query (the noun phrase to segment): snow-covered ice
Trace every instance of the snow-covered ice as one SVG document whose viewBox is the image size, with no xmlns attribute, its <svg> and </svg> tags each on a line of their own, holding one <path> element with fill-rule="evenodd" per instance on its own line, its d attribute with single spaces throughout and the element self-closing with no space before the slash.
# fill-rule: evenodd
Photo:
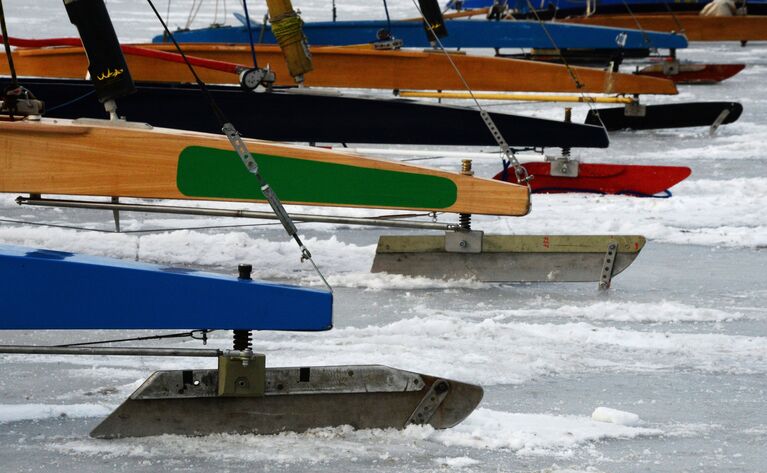
<svg viewBox="0 0 767 473">
<path fill-rule="evenodd" d="M 474 227 L 493 233 L 643 234 L 649 242 L 635 263 L 616 279 L 610 293 L 598 294 L 593 284 L 484 284 L 469 280 L 444 281 L 369 273 L 378 236 L 393 232 L 340 225 L 299 224 L 305 242 L 335 289 L 335 329 L 324 333 L 257 333 L 256 349 L 266 353 L 269 366 L 378 363 L 482 384 L 486 391 L 482 405 L 464 423 L 445 431 L 413 425 L 403 431 L 336 428 L 270 436 L 222 435 L 199 438 L 171 436 L 110 441 L 88 439 L 87 432 L 156 369 L 212 368 L 216 360 L 0 355 L 0 459 L 4 471 L 31 471 L 46 467 L 64 472 L 137 471 L 538 471 L 542 472 L 683 471 L 763 471 L 767 436 L 767 236 L 767 97 L 759 85 L 767 79 L 766 44 L 714 44 L 679 51 L 683 58 L 712 62 L 746 62 L 750 65 L 737 77 L 717 86 L 680 87 L 680 96 L 647 98 L 648 103 L 713 100 L 741 100 L 745 109 L 741 119 L 710 136 L 706 128 L 613 133 L 608 150 L 573 150 L 580 158 L 595 162 L 689 165 L 694 174 L 675 188 L 671 199 L 639 199 L 623 196 L 573 195 L 535 195 L 532 214 L 524 218 L 474 217 Z M 255 277 L 320 287 L 319 280 L 278 226 L 249 221 L 122 213 L 122 229 L 129 231 L 156 229 L 153 233 L 112 233 L 111 213 L 18 207 L 14 195 L 0 195 L 0 242 L 229 272 L 242 262 L 253 263 Z M 11 36 L 52 37 L 75 35 L 58 0 L 4 1 Z M 142 42 L 160 30 L 144 1 L 108 0 L 120 39 Z M 54 344 L 115 337 L 115 333 L 55 332 L 3 332 L 1 343 Z M 561 119 L 560 105 L 490 103 L 490 110 Z M 381 4 L 336 0 L 341 20 L 382 17 Z M 330 2 L 293 0 L 308 20 L 330 20 Z M 215 12 L 212 2 L 202 8 L 193 27 L 230 18 L 235 1 Z M 173 0 L 169 24 L 183 27 L 191 0 Z M 393 18 L 414 16 L 412 0 L 388 0 Z M 372 216 L 390 213 L 364 209 L 322 209 L 328 215 Z M 473 162 L 478 175 L 491 176 L 501 167 L 496 158 Z M 183 203 L 187 205 L 266 210 L 266 206 L 226 203 Z M 446 169 L 458 169 L 454 157 L 421 162 Z M 209 346 L 229 348 L 227 333 L 213 333 Z M 86 227 L 102 232 L 34 226 L 31 222 Z M 262 17 L 266 6 L 250 2 L 253 17 Z M 573 119 L 582 120 L 588 107 L 576 105 Z M 169 346 L 200 347 L 197 341 L 175 341 Z M 308 213 L 314 209 L 292 205 L 289 211 Z M 203 227 L 234 224 L 248 227 L 212 229 Z M 163 13 L 168 3 L 156 0 Z M 119 336 L 147 335 L 133 331 Z"/>
</svg>

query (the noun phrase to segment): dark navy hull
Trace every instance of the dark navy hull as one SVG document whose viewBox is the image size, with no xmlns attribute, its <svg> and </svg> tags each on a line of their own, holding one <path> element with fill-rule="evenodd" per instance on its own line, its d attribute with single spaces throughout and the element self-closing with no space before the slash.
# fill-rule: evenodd
<svg viewBox="0 0 767 473">
<path fill-rule="evenodd" d="M 363 143 L 429 145 L 492 146 L 496 143 L 477 111 L 467 108 L 430 104 L 404 99 L 374 99 L 304 92 L 295 89 L 263 93 L 247 92 L 235 86 L 208 86 L 215 101 L 244 136 L 275 141 L 341 143 Z M 221 131 L 203 95 L 195 85 L 138 84 L 138 93 L 118 100 L 119 114 L 132 121 L 146 122 L 156 126 L 214 133 Z M 609 142 L 606 133 L 601 127 L 505 114 L 493 113 L 492 117 L 509 144 L 515 146 L 558 147 L 607 147 Z M 103 106 L 97 101 L 91 83 L 83 80 L 39 79 L 23 78 L 21 82 L 46 103 L 46 116 L 57 118 L 76 118 L 81 117 L 106 118 Z"/>
<path fill-rule="evenodd" d="M 587 114 L 586 123 L 593 124 L 603 123 L 607 130 L 614 131 L 625 129 L 653 129 L 704 126 L 710 126 L 715 124 L 723 113 L 727 112 L 721 124 L 727 124 L 735 122 L 742 115 L 743 108 L 741 104 L 733 102 L 698 102 L 696 103 L 688 103 L 657 105 L 647 105 L 644 116 L 627 116 L 624 107 L 609 108 L 597 110 L 599 117 L 592 109 Z"/>
</svg>

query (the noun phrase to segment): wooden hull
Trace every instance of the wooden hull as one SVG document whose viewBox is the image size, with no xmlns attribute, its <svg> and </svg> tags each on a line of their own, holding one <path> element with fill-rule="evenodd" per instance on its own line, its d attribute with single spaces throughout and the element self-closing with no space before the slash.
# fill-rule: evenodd
<svg viewBox="0 0 767 473">
<path fill-rule="evenodd" d="M 695 14 L 684 14 L 675 16 L 684 29 L 684 33 L 690 41 L 767 41 L 767 16 L 706 17 Z M 562 20 L 573 23 L 617 27 L 636 27 L 637 20 L 643 28 L 648 30 L 670 32 L 680 30 L 679 26 L 672 16 L 665 14 L 635 14 L 634 17 L 627 15 L 598 15 L 590 17 L 581 17 Z"/>
<path fill-rule="evenodd" d="M 224 136 L 165 129 L 141 129 L 97 123 L 46 119 L 41 121 L 0 122 L 0 192 L 182 199 L 264 201 L 257 179 L 248 172 Z M 501 215 L 525 215 L 530 210 L 527 187 L 334 151 L 253 140 L 245 140 L 263 175 L 283 202 L 306 205 L 403 209 Z"/>
<path fill-rule="evenodd" d="M 305 76 L 306 86 L 388 89 L 465 90 L 463 83 L 444 54 L 431 52 L 403 51 L 383 51 L 361 48 L 328 47 L 312 49 L 314 70 Z M 579 67 L 572 68 L 583 87 L 577 88 L 566 68 L 560 65 L 510 59 L 456 54 L 451 56 L 472 90 L 499 91 L 562 92 L 640 94 L 677 94 L 676 87 L 671 81 Z M 87 70 L 87 60 L 82 48 L 77 47 L 16 49 L 14 53 L 14 62 L 19 75 L 46 77 L 84 78 Z M 185 65 L 141 56 L 127 55 L 128 65 L 135 80 L 151 82 L 193 82 L 193 77 Z M 247 65 L 252 62 L 249 45 L 197 44 L 184 44 L 183 50 L 193 56 Z M 278 46 L 257 46 L 257 53 L 260 64 L 270 64 L 277 76 L 277 85 L 294 85 Z M 239 83 L 235 74 L 207 69 L 196 68 L 202 79 L 210 83 Z M 174 52 L 172 45 L 148 44 L 141 47 Z M 7 62 L 3 59 L 0 63 L 0 73 L 8 74 Z"/>
</svg>

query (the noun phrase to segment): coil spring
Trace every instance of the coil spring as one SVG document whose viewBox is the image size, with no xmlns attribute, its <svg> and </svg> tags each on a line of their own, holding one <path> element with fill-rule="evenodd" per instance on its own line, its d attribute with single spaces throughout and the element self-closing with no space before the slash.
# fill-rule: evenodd
<svg viewBox="0 0 767 473">
<path fill-rule="evenodd" d="M 459 215 L 459 223 L 460 227 L 464 229 L 469 230 L 471 229 L 471 214 L 466 214 L 462 213 L 460 214 Z"/>
<path fill-rule="evenodd" d="M 242 351 L 252 348 L 252 332 L 249 330 L 233 330 L 233 349 L 237 351 Z"/>
</svg>

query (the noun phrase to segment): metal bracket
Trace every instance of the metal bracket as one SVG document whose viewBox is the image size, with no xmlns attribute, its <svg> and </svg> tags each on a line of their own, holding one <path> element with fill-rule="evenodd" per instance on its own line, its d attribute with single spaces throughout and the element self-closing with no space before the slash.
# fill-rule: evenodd
<svg viewBox="0 0 767 473">
<path fill-rule="evenodd" d="M 11 107 L 16 107 L 12 114 L 16 116 L 33 117 L 33 119 L 41 116 L 45 109 L 44 102 L 36 99 L 25 99 L 18 99 L 13 106 L 10 105 L 9 101 L 0 100 L 0 113 L 7 114 L 11 114 Z"/>
<path fill-rule="evenodd" d="M 154 128 L 147 123 L 126 121 L 124 118 L 113 119 L 78 118 L 71 121 L 74 124 L 88 126 L 94 126 L 115 127 L 133 129 L 139 129 L 150 130 Z"/>
<path fill-rule="evenodd" d="M 624 110 L 624 115 L 630 117 L 642 117 L 646 116 L 646 106 L 641 104 L 637 102 L 631 102 L 633 103 L 626 104 Z"/>
<path fill-rule="evenodd" d="M 565 157 L 550 159 L 550 175 L 560 177 L 570 177 L 574 178 L 579 176 L 579 162 L 575 160 Z"/>
<path fill-rule="evenodd" d="M 450 390 L 450 385 L 448 381 L 443 379 L 437 379 L 432 385 L 408 419 L 405 424 L 405 426 L 413 424 L 420 425 L 427 424 L 446 397 Z"/>
<path fill-rule="evenodd" d="M 674 61 L 662 62 L 662 70 L 664 75 L 678 75 L 680 71 L 680 65 L 678 60 L 672 60 Z"/>
<path fill-rule="evenodd" d="M 241 87 L 246 90 L 255 90 L 259 85 L 263 85 L 267 90 L 271 90 L 273 85 L 276 80 L 276 75 L 268 66 L 265 68 L 257 68 L 259 69 L 250 68 L 244 69 L 239 72 L 239 79 Z"/>
<path fill-rule="evenodd" d="M 117 207 L 112 210 L 113 214 L 113 216 L 115 227 L 115 231 L 118 233 L 122 232 L 121 231 L 120 216 L 120 211 Z M 118 205 L 119 203 L 119 197 L 115 196 L 111 196 L 111 203 L 114 204 Z"/>
<path fill-rule="evenodd" d="M 454 232 L 445 232 L 445 251 L 453 253 L 481 253 L 482 251 L 484 231 L 454 231 Z"/>
<path fill-rule="evenodd" d="M 376 41 L 372 43 L 374 50 L 397 50 L 401 49 L 404 45 L 404 40 L 396 38 L 392 38 L 392 39 Z"/>
<path fill-rule="evenodd" d="M 618 245 L 616 242 L 611 242 L 608 246 L 603 262 L 599 285 L 599 290 L 606 290 L 610 288 L 614 268 L 615 260 L 617 255 Z"/>
<path fill-rule="evenodd" d="M 222 356 L 218 358 L 218 390 L 217 392 L 219 396 L 234 396 L 238 397 L 255 396 L 263 396 L 265 392 L 266 380 L 265 356 L 262 354 L 253 353 L 239 356 Z"/>
<path fill-rule="evenodd" d="M 709 135 L 714 135 L 719 127 L 729 115 L 731 111 L 729 108 L 722 110 L 722 112 L 718 115 L 716 119 L 711 126 L 709 130 Z"/>
</svg>

